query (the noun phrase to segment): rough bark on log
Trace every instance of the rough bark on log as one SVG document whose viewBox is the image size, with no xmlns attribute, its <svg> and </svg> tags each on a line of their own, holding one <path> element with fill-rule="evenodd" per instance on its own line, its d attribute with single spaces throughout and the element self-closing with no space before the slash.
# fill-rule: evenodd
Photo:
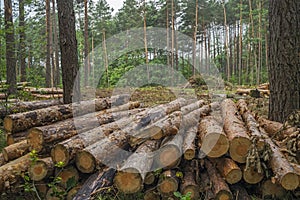
<svg viewBox="0 0 300 200">
<path fill-rule="evenodd" d="M 11 107 L 7 108 L 1 108 L 0 111 L 0 117 L 1 119 L 5 117 L 7 115 L 15 113 L 27 112 L 28 111 L 39 109 L 62 104 L 62 101 L 60 100 L 43 100 L 45 101 L 40 101 L 22 102 L 20 101 L 9 106 Z"/>
<path fill-rule="evenodd" d="M 101 195 L 101 188 L 103 188 L 111 186 L 113 183 L 113 179 L 115 175 L 116 171 L 115 169 L 111 168 L 107 168 L 102 171 L 97 172 L 92 175 L 85 181 L 83 185 L 80 189 L 76 195 L 73 199 L 74 200 L 88 200 L 93 194 L 99 192 Z"/>
<path fill-rule="evenodd" d="M 7 132 L 13 133 L 23 131 L 32 127 L 41 126 L 49 124 L 69 118 L 73 117 L 81 116 L 85 114 L 106 109 L 112 105 L 112 101 L 106 97 L 102 99 L 98 99 L 87 101 L 83 101 L 79 103 L 75 103 L 55 106 L 48 107 L 43 109 L 40 109 L 23 113 L 19 113 L 11 115 L 5 117 L 4 122 L 4 127 Z M 116 100 L 117 102 L 117 97 Z"/>
<path fill-rule="evenodd" d="M 219 199 L 221 200 L 226 199 L 228 200 L 233 198 L 232 195 L 232 194 L 228 186 L 225 181 L 217 171 L 210 161 L 206 160 L 205 161 L 205 166 L 206 168 L 212 184 L 213 191 L 216 196 L 215 195 L 215 199 Z"/>
<path fill-rule="evenodd" d="M 147 172 L 151 171 L 151 169 L 153 161 L 152 152 L 158 149 L 160 141 L 149 140 L 149 141 L 144 142 L 126 161 L 120 168 L 116 175 L 114 179 L 114 183 L 117 188 L 121 191 L 126 194 L 135 193 L 142 190 L 143 188 L 143 182 L 147 173 Z"/>
<path fill-rule="evenodd" d="M 47 158 L 40 159 L 36 161 L 30 166 L 28 170 L 29 174 L 29 177 L 34 181 L 40 181 L 48 177 L 53 174 L 54 170 L 54 164 L 52 161 L 51 157 L 47 157 Z"/>
<path fill-rule="evenodd" d="M 227 183 L 232 184 L 238 183 L 242 178 L 242 171 L 240 168 L 232 159 L 228 158 L 220 158 L 211 160 L 216 166 L 216 167 L 219 171 L 221 175 L 225 179 Z"/>
<path fill-rule="evenodd" d="M 212 191 L 212 185 L 208 174 L 207 171 L 204 171 L 200 173 L 200 192 L 204 194 L 205 194 L 205 195 L 204 199 L 207 200 L 211 200 L 215 199 L 215 196 L 213 192 Z"/>
<path fill-rule="evenodd" d="M 288 190 L 292 190 L 296 189 L 299 185 L 299 178 L 297 174 L 294 169 L 288 161 L 284 156 L 280 150 L 279 147 L 276 146 L 272 140 L 265 135 L 265 138 L 266 136 L 265 142 L 269 144 L 271 149 L 272 153 L 269 163 L 270 166 L 274 174 L 276 179 L 284 189 Z M 263 131 L 265 130 L 261 129 L 261 132 L 264 133 Z"/>
<path fill-rule="evenodd" d="M 182 152 L 183 134 L 181 133 L 174 136 L 175 137 L 170 137 L 170 140 L 164 144 L 162 144 L 160 148 L 156 153 L 154 156 L 154 161 L 153 165 L 154 169 L 158 169 L 162 168 L 167 169 L 171 169 L 179 165 L 179 164 L 181 160 Z"/>
<path fill-rule="evenodd" d="M 6 163 L 4 157 L 2 153 L 0 153 L 0 167 Z"/>
<path fill-rule="evenodd" d="M 110 166 L 116 166 L 121 164 L 121 162 L 125 160 L 129 155 L 130 157 L 130 152 L 125 151 L 129 149 L 129 145 L 127 143 L 127 134 L 122 131 L 118 130 L 119 131 L 115 131 L 107 137 L 105 137 L 97 142 L 87 147 L 80 151 L 76 155 L 76 165 L 79 170 L 84 173 L 92 173 L 96 169 L 103 167 L 103 164 Z"/>
<path fill-rule="evenodd" d="M 91 145 L 96 142 L 101 140 L 106 137 L 114 131 L 118 130 L 123 127 L 131 123 L 134 116 L 134 114 L 132 118 L 129 114 L 129 117 L 126 117 L 111 123 L 105 124 L 101 126 L 85 132 L 83 132 L 68 139 L 58 144 L 56 144 L 54 148 L 52 148 L 51 152 L 51 156 L 54 162 L 54 163 L 63 162 L 65 167 L 70 161 L 74 159 L 77 152 Z M 138 112 L 141 110 L 136 110 Z M 131 110 L 134 111 L 135 113 L 135 110 Z"/>
<path fill-rule="evenodd" d="M 46 200 L 59 200 L 64 199 L 63 193 L 66 191 L 62 188 L 62 187 L 56 186 L 55 190 L 54 188 L 50 188 L 47 192 L 46 196 Z"/>
<path fill-rule="evenodd" d="M 262 192 L 263 198 L 268 197 L 274 198 L 283 199 L 286 194 L 286 191 L 280 184 L 272 182 L 272 180 L 267 180 L 262 183 Z"/>
<path fill-rule="evenodd" d="M 6 162 L 13 160 L 22 156 L 28 153 L 29 151 L 29 145 L 27 140 L 23 140 L 23 141 L 10 145 L 2 149 L 2 153 Z"/>
<path fill-rule="evenodd" d="M 178 190 L 179 184 L 179 180 L 177 176 L 176 175 L 176 171 L 172 170 L 168 170 L 164 172 L 163 172 L 158 183 L 158 185 L 157 189 L 159 193 L 163 196 L 172 196 L 174 192 Z"/>
<path fill-rule="evenodd" d="M 188 193 L 190 193 L 190 198 L 194 200 L 196 200 L 200 198 L 199 187 L 197 183 L 196 182 L 196 175 L 194 167 L 191 162 L 187 162 L 185 165 L 184 174 L 183 178 L 181 182 L 180 189 L 181 194 L 185 195 Z"/>
<path fill-rule="evenodd" d="M 24 131 L 26 132 L 13 133 L 15 134 L 10 133 L 6 133 L 6 143 L 8 146 L 13 144 L 16 143 L 20 142 L 27 139 L 28 133 L 28 131 Z"/>
<path fill-rule="evenodd" d="M 140 105 L 138 102 L 132 102 L 119 107 L 120 111 L 121 112 L 117 112 L 117 108 L 110 109 L 103 111 L 98 112 L 84 115 L 79 117 L 68 119 L 52 124 L 40 127 L 35 127 L 29 130 L 28 139 L 29 137 L 29 143 L 32 149 L 34 149 L 39 152 L 43 149 L 46 145 L 51 146 L 56 143 L 63 141 L 73 136 L 78 134 L 92 129 L 99 126 L 112 122 L 117 119 L 129 116 L 129 115 L 137 113 L 141 111 L 141 109 L 137 109 L 126 111 L 122 111 L 123 109 L 130 108 L 134 108 Z M 112 111 L 116 111 L 115 113 Z"/>
<path fill-rule="evenodd" d="M 195 158 L 196 152 L 195 140 L 197 136 L 197 133 L 198 131 L 196 126 L 192 126 L 194 127 L 189 128 L 186 132 L 184 136 L 183 144 L 182 149 L 184 153 L 184 159 L 189 160 L 193 160 L 191 159 Z"/>
<path fill-rule="evenodd" d="M 19 183 L 22 179 L 21 175 L 27 171 L 29 166 L 31 162 L 29 153 L 25 155 L 2 166 L 0 168 L 0 192 L 1 192 L 5 190 L 9 190 L 15 185 L 13 184 Z"/>
<path fill-rule="evenodd" d="M 199 146 L 201 146 L 201 150 L 209 157 L 215 158 L 220 157 L 225 154 L 226 154 L 229 148 L 229 142 L 226 135 L 225 134 L 222 127 L 220 125 L 212 116 L 209 116 L 202 119 L 198 127 L 199 133 Z"/>
<path fill-rule="evenodd" d="M 243 171 L 243 178 L 245 181 L 246 182 L 250 184 L 256 184 L 262 181 L 264 177 L 264 173 L 263 170 L 260 174 L 254 167 L 248 167 L 247 171 L 245 168 Z"/>
<path fill-rule="evenodd" d="M 61 182 L 60 180 L 59 185 L 65 189 L 67 189 L 68 186 L 67 183 L 70 179 L 71 180 L 77 184 L 79 179 L 79 175 L 78 171 L 75 167 L 71 166 L 68 167 L 61 170 L 60 169 L 56 176 L 61 178 Z"/>
<path fill-rule="evenodd" d="M 248 151 L 251 144 L 251 142 L 249 136 L 247 135 L 247 131 L 241 118 L 239 114 L 237 108 L 235 104 L 232 100 L 228 99 L 225 99 L 221 104 L 222 114 L 224 122 L 224 130 L 230 142 L 229 152 L 232 159 L 237 162 L 241 163 L 245 163 Z"/>
</svg>

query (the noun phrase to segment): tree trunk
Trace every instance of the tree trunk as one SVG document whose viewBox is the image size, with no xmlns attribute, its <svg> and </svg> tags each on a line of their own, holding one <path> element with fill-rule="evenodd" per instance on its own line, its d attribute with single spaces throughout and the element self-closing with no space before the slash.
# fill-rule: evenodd
<svg viewBox="0 0 300 200">
<path fill-rule="evenodd" d="M 217 121 L 212 117 L 208 116 L 201 120 L 201 121 L 198 128 L 199 136 L 199 146 L 201 146 L 201 151 L 202 151 L 209 157 L 216 158 L 220 157 L 225 154 L 226 154 L 229 148 L 229 142 L 227 138 L 227 137 L 223 131 L 223 129 Z"/>
<path fill-rule="evenodd" d="M 25 82 L 26 80 L 26 63 L 25 58 L 26 54 L 25 34 L 25 13 L 24 4 L 25 4 L 24 0 L 19 0 L 19 28 L 20 33 L 19 31 L 20 53 L 20 66 L 21 76 L 20 78 L 21 82 Z"/>
<path fill-rule="evenodd" d="M 201 199 L 200 198 L 199 186 L 196 182 L 197 177 L 196 179 L 195 166 L 190 162 L 185 163 L 184 172 L 183 178 L 181 182 L 180 189 L 181 194 L 183 195 L 187 195 L 187 193 L 190 193 L 190 198 L 193 200 Z"/>
<path fill-rule="evenodd" d="M 88 32 L 88 0 L 84 0 L 84 34 L 84 64 L 85 62 L 84 69 L 84 86 L 88 86 L 90 71 L 90 66 L 89 49 Z"/>
<path fill-rule="evenodd" d="M 0 167 L 6 163 L 4 157 L 2 153 L 0 153 Z"/>
<path fill-rule="evenodd" d="M 8 146 L 22 141 L 27 139 L 28 133 L 28 131 L 25 131 L 25 132 L 11 133 L 6 133 L 6 143 Z"/>
<path fill-rule="evenodd" d="M 286 195 L 286 191 L 281 185 L 277 183 L 273 183 L 273 181 L 269 179 L 263 182 L 261 187 L 262 189 L 262 194 L 264 198 L 268 198 L 269 197 L 273 198 L 284 199 L 285 195 Z"/>
<path fill-rule="evenodd" d="M 53 162 L 51 158 L 52 157 L 45 157 L 47 158 L 39 159 L 32 164 L 29 168 L 28 170 L 30 179 L 34 181 L 40 181 L 52 175 L 53 175 L 54 171 L 54 167 L 55 167 Z"/>
<path fill-rule="evenodd" d="M 196 153 L 196 149 L 195 140 L 197 136 L 197 127 L 194 126 L 194 127 L 189 128 L 186 132 L 184 136 L 183 144 L 182 148 L 184 153 L 184 159 L 189 160 L 191 160 L 195 158 Z"/>
<path fill-rule="evenodd" d="M 53 73 L 54 79 L 54 86 L 56 86 L 57 87 L 60 83 L 60 77 L 59 60 L 59 50 L 58 37 L 57 26 L 56 11 L 56 7 L 55 0 L 52 0 L 52 7 L 53 25 L 53 42 L 53 46 L 55 62 L 54 75 Z"/>
<path fill-rule="evenodd" d="M 262 181 L 264 177 L 264 171 L 258 172 L 258 170 L 254 167 L 250 166 L 250 167 L 244 169 L 243 172 L 243 177 L 244 181 L 250 184 L 256 184 Z"/>
<path fill-rule="evenodd" d="M 5 31 L 6 51 L 6 71 L 7 83 L 9 86 L 8 90 L 8 94 L 15 94 L 17 90 L 16 89 L 17 85 L 16 76 L 16 67 L 15 44 L 13 18 L 12 0 L 4 0 L 5 12 Z"/>
<path fill-rule="evenodd" d="M 179 186 L 179 180 L 177 176 L 176 175 L 176 171 L 172 170 L 168 170 L 164 172 L 163 172 L 160 178 L 157 189 L 162 196 L 172 196 L 174 192 L 178 190 Z"/>
<path fill-rule="evenodd" d="M 51 81 L 52 79 L 51 61 L 51 53 L 52 49 L 51 45 L 52 41 L 51 42 L 52 36 L 52 32 L 51 25 L 52 27 L 51 20 L 51 15 L 50 0 L 46 0 L 46 32 L 47 44 L 46 63 L 46 87 L 52 87 Z"/>
<path fill-rule="evenodd" d="M 300 109 L 300 54 L 299 56 L 300 48 L 300 39 L 299 35 L 300 23 L 300 14 L 299 10 L 300 6 L 298 0 L 276 0 L 270 1 L 269 14 L 269 32 L 270 30 L 269 39 L 269 56 L 270 60 L 269 71 L 270 89 L 271 93 L 270 97 L 269 114 L 269 118 L 274 121 L 283 122 L 292 111 L 296 109 Z"/>
<path fill-rule="evenodd" d="M 29 151 L 29 145 L 27 140 L 24 140 L 19 142 L 8 146 L 2 149 L 2 153 L 4 158 L 6 162 L 13 160 L 22 156 L 28 153 Z"/>
<path fill-rule="evenodd" d="M 212 188 L 215 195 L 215 199 L 217 200 L 228 199 L 233 199 L 232 194 L 228 186 L 224 180 L 209 160 L 205 160 L 205 166 L 209 175 L 211 183 L 212 183 Z"/>
<path fill-rule="evenodd" d="M 151 171 L 151 167 L 153 162 L 153 157 L 150 156 L 152 152 L 158 149 L 159 145 L 159 141 L 152 140 L 149 140 L 142 144 L 126 161 L 123 166 L 121 166 L 114 179 L 114 183 L 118 190 L 122 192 L 122 193 L 129 194 L 138 192 L 142 190 L 143 188 L 143 180 L 145 179 L 147 172 Z"/>
<path fill-rule="evenodd" d="M 58 144 L 53 148 L 51 152 L 51 156 L 53 160 L 55 163 L 62 162 L 63 162 L 65 167 L 71 161 L 72 161 L 76 154 L 81 150 L 106 137 L 114 131 L 119 129 L 127 125 L 131 122 L 130 118 L 125 117 L 121 119 L 111 123 L 105 124 L 96 128 L 90 130 L 85 132 L 79 131 L 81 133 L 70 138 Z"/>
<path fill-rule="evenodd" d="M 57 1 L 58 12 L 59 22 L 59 29 L 61 56 L 61 61 L 63 81 L 64 99 L 64 103 L 71 103 L 72 101 L 76 102 L 80 100 L 80 88 L 79 75 L 76 80 L 79 70 L 78 56 L 75 23 L 75 17 L 73 5 L 73 0 L 65 0 L 63 1 Z"/>
<path fill-rule="evenodd" d="M 230 142 L 229 152 L 232 159 L 237 162 L 241 163 L 245 163 L 246 161 L 247 154 L 251 144 L 251 141 L 247 133 L 247 131 L 245 127 L 241 117 L 238 113 L 237 107 L 233 101 L 229 99 L 227 99 L 223 101 L 221 105 L 223 118 L 224 120 L 224 130 Z"/>
</svg>

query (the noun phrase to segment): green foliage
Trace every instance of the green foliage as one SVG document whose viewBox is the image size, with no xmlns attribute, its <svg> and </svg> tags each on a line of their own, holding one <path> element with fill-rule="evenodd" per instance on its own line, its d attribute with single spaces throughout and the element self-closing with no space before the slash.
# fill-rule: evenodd
<svg viewBox="0 0 300 200">
<path fill-rule="evenodd" d="M 177 197 L 181 200 L 191 200 L 191 192 L 186 193 L 188 194 L 183 195 L 179 192 L 177 191 L 175 192 L 174 193 L 175 197 Z"/>
<path fill-rule="evenodd" d="M 31 82 L 31 85 L 37 88 L 39 88 L 45 85 L 45 76 L 43 67 L 39 66 L 38 67 L 34 67 L 30 68 L 27 69 L 27 81 Z"/>
</svg>

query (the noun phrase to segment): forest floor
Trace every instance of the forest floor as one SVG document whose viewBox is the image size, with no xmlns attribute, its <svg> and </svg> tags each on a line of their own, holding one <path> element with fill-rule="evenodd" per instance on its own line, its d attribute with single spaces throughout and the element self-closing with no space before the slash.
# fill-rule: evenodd
<svg viewBox="0 0 300 200">
<path fill-rule="evenodd" d="M 132 101 L 137 101 L 142 102 L 144 106 L 148 107 L 169 102 L 175 99 L 179 96 L 188 98 L 197 96 L 198 99 L 204 99 L 208 100 L 212 97 L 209 95 L 207 90 L 203 90 L 199 88 L 195 89 L 190 88 L 186 89 L 170 89 L 160 86 L 155 87 L 148 87 L 135 89 L 130 91 Z M 250 109 L 256 114 L 266 117 L 268 116 L 268 98 L 253 98 L 248 96 L 244 96 L 236 95 L 234 89 L 226 92 L 227 97 L 237 101 L 242 98 L 246 100 Z M 113 188 L 111 188 L 106 196 L 99 196 L 95 198 L 98 200 L 105 200 L 116 199 L 120 200 L 135 199 L 142 199 L 143 194 L 128 195 L 124 195 L 119 193 Z M 38 199 L 34 193 L 23 192 L 23 193 L 11 195 L 0 196 L 0 200 L 14 200 L 29 199 L 33 200 Z M 113 89 L 98 89 L 96 93 L 96 97 L 108 97 L 115 93 Z M 4 132 L 0 128 L 0 151 L 5 145 L 5 136 Z M 253 197 L 253 199 L 258 199 L 260 198 Z"/>
</svg>

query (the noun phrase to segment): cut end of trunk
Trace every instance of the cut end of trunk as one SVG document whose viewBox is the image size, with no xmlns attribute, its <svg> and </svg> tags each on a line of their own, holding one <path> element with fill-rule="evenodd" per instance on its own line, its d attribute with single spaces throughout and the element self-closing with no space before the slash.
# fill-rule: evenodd
<svg viewBox="0 0 300 200">
<path fill-rule="evenodd" d="M 280 183 L 284 189 L 285 188 L 287 190 L 295 190 L 299 185 L 299 178 L 297 174 L 293 173 L 288 173 L 286 174 L 281 178 Z"/>
<path fill-rule="evenodd" d="M 32 180 L 35 181 L 40 181 L 42 180 L 47 176 L 48 172 L 48 168 L 46 163 L 42 161 L 39 160 L 35 162 L 36 163 L 30 166 L 28 172 L 29 170 L 29 175 Z"/>
<path fill-rule="evenodd" d="M 164 179 L 158 184 L 158 190 L 161 194 L 165 195 L 169 195 L 174 193 L 173 192 L 177 191 L 178 187 L 178 183 L 177 180 L 176 180 L 171 177 Z"/>
<path fill-rule="evenodd" d="M 222 190 L 224 191 L 221 191 L 217 194 L 215 199 L 218 200 L 231 200 L 233 198 L 231 193 L 226 190 Z"/>
<path fill-rule="evenodd" d="M 30 146 L 31 150 L 37 150 L 35 151 L 40 152 L 43 148 L 44 139 L 43 136 L 42 132 L 41 132 L 37 129 L 36 128 L 32 128 L 29 132 L 28 137 L 28 142 Z"/>
<path fill-rule="evenodd" d="M 187 160 L 193 160 L 191 159 L 195 158 L 195 150 L 193 149 L 187 149 L 184 153 L 184 159 Z"/>
<path fill-rule="evenodd" d="M 181 151 L 176 147 L 178 146 L 172 145 L 168 145 L 163 148 L 159 154 L 159 164 L 160 164 L 162 168 L 171 168 L 175 167 L 178 163 L 181 156 Z"/>
<path fill-rule="evenodd" d="M 280 199 L 282 199 L 286 193 L 286 190 L 280 185 L 276 183 L 274 183 L 270 180 L 265 181 L 262 185 L 262 192 L 264 197 L 268 197 L 268 196 L 272 197 L 276 197 Z"/>
<path fill-rule="evenodd" d="M 149 185 L 153 184 L 155 180 L 155 176 L 153 172 L 148 172 L 145 177 L 144 180 L 144 184 Z"/>
<path fill-rule="evenodd" d="M 60 187 L 56 187 L 55 191 L 54 188 L 50 188 L 47 193 L 46 196 L 46 200 L 58 200 L 62 199 L 61 195 L 58 195 L 64 192 L 65 191 L 64 189 Z"/>
<path fill-rule="evenodd" d="M 251 146 L 251 142 L 249 138 L 243 137 L 238 137 L 236 138 L 235 138 L 231 141 L 229 150 L 231 158 L 235 161 L 241 163 L 245 163 L 246 161 L 247 154 L 250 146 Z"/>
<path fill-rule="evenodd" d="M 191 185 L 187 186 L 183 189 L 182 194 L 185 195 L 190 192 L 191 196 L 190 194 L 191 199 L 195 199 L 193 200 L 199 199 L 199 188 L 196 188 L 198 187 L 194 185 Z"/>
<path fill-rule="evenodd" d="M 253 168 L 251 167 L 246 170 L 244 170 L 243 174 L 243 178 L 247 183 L 252 184 L 256 184 L 260 182 L 261 182 L 264 177 L 264 173 L 262 172 L 263 173 L 259 173 Z"/>
<path fill-rule="evenodd" d="M 232 184 L 234 184 L 238 182 L 242 179 L 242 171 L 239 169 L 234 169 L 230 171 L 225 178 L 227 183 Z"/>
<path fill-rule="evenodd" d="M 76 165 L 79 170 L 84 173 L 92 173 L 94 170 L 96 166 L 96 162 L 94 157 L 88 152 L 84 151 L 80 151 L 82 152 L 78 152 L 76 156 Z"/>
<path fill-rule="evenodd" d="M 226 154 L 229 148 L 229 142 L 226 136 L 222 134 L 216 133 L 211 133 L 205 137 L 202 143 L 202 147 L 201 148 L 204 153 L 208 156 L 212 158 L 216 158 L 220 157 L 225 154 Z"/>
<path fill-rule="evenodd" d="M 57 174 L 58 175 L 56 176 L 61 178 L 60 184 L 63 188 L 67 188 L 67 182 L 71 179 L 72 179 L 77 183 L 79 179 L 79 175 L 77 169 L 73 168 L 75 167 L 72 167 L 72 166 L 62 170 L 61 172 Z"/>
<path fill-rule="evenodd" d="M 12 132 L 13 130 L 13 120 L 10 118 L 12 117 L 6 116 L 4 120 L 4 129 L 8 132 Z"/>
<path fill-rule="evenodd" d="M 124 171 L 119 171 L 116 175 L 114 179 L 114 183 L 119 190 L 120 191 L 126 194 L 131 194 L 136 193 L 142 190 L 143 188 L 143 181 L 141 176 L 136 169 L 127 169 Z"/>
<path fill-rule="evenodd" d="M 63 167 L 68 165 L 70 157 L 69 158 L 69 154 L 67 150 L 64 146 L 65 145 L 59 144 L 57 144 L 51 151 L 51 157 L 54 163 L 64 162 L 63 163 Z"/>
</svg>

